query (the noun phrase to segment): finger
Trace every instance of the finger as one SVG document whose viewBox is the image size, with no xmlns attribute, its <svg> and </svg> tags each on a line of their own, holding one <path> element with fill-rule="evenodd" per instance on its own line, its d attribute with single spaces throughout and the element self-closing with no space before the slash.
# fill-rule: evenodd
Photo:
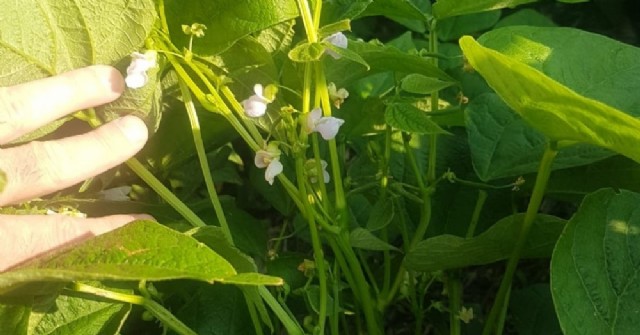
<svg viewBox="0 0 640 335">
<path fill-rule="evenodd" d="M 42 142 L 36 141 L 19 146 L 6 149 L 0 149 L 0 170 L 5 172 L 7 181 L 5 189 L 0 195 L 0 206 L 11 203 L 16 203 L 53 192 L 70 186 L 107 170 L 121 163 L 135 154 L 142 148 L 147 139 L 147 129 L 143 121 L 134 116 L 126 116 L 109 123 L 88 133 L 53 141 Z"/>
<path fill-rule="evenodd" d="M 64 246 L 79 242 L 108 232 L 118 228 L 130 222 L 143 219 L 148 220 L 154 220 L 150 215 L 116 215 L 99 218 L 91 218 L 87 219 L 71 217 L 63 215 L 0 215 L 0 235 L 4 241 L 0 246 L 0 272 L 30 259 Z"/>
<path fill-rule="evenodd" d="M 101 65 L 96 65 L 68 72 L 60 75 L 10 87 L 0 87 L 0 144 L 6 143 L 72 112 L 108 103 L 118 98 L 124 90 L 124 81 L 121 74 L 113 67 Z"/>
</svg>

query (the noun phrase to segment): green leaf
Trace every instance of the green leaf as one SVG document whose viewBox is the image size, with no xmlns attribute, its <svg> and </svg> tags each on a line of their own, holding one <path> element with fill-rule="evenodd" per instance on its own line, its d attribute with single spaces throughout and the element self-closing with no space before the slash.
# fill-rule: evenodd
<svg viewBox="0 0 640 335">
<path fill-rule="evenodd" d="M 0 274 L 0 293 L 7 292 L 24 284 L 38 282 L 65 282 L 83 280 L 111 280 L 134 281 L 144 280 L 153 281 L 184 278 L 205 281 L 210 283 L 230 277 L 236 274 L 232 266 L 220 256 L 194 239 L 151 221 L 137 221 L 106 234 L 95 237 L 79 244 L 33 260 L 10 271 Z"/>
<path fill-rule="evenodd" d="M 551 335 L 561 335 L 562 333 L 555 311 L 551 294 L 551 290 L 549 284 L 535 284 L 518 290 L 514 290 L 511 296 L 509 307 L 510 314 L 518 334 L 523 335 L 536 335 L 540 334 Z"/>
<path fill-rule="evenodd" d="M 327 25 L 320 28 L 318 34 L 321 39 L 325 38 L 333 34 L 340 32 L 347 31 L 351 31 L 351 20 L 345 19 Z"/>
<path fill-rule="evenodd" d="M 425 112 L 418 108 L 408 103 L 394 103 L 388 105 L 385 112 L 385 120 L 388 125 L 406 132 L 422 134 L 447 134 L 447 132 L 441 128 L 428 116 L 428 112 Z"/>
<path fill-rule="evenodd" d="M 484 12 L 467 15 L 451 17 L 438 22 L 437 29 L 439 39 L 445 41 L 454 41 L 464 35 L 471 34 L 486 30 L 490 28 L 497 23 L 502 13 L 498 10 L 494 11 Z"/>
<path fill-rule="evenodd" d="M 11 334 L 16 335 L 26 335 L 29 322 L 30 306 L 21 304 L 6 304 L 0 303 L 0 328 L 4 331 L 10 331 Z"/>
<path fill-rule="evenodd" d="M 221 228 L 216 226 L 208 226 L 204 227 L 198 227 L 184 233 L 192 237 L 205 244 L 226 260 L 240 273 L 253 272 L 257 271 L 256 265 L 252 258 L 244 254 L 234 246 L 230 244 Z"/>
<path fill-rule="evenodd" d="M 399 18 L 426 21 L 427 19 L 426 15 L 410 0 L 386 0 L 382 1 L 373 1 L 361 15 L 362 16 L 366 16 L 383 15 L 392 18 Z"/>
<path fill-rule="evenodd" d="M 131 305 L 127 304 L 110 302 L 93 299 L 88 299 L 84 296 L 59 295 L 53 303 L 45 306 L 34 306 L 31 313 L 30 329 L 29 334 L 36 335 L 64 335 L 87 334 L 114 335 L 118 334 L 131 309 Z"/>
<path fill-rule="evenodd" d="M 352 247 L 366 250 L 385 251 L 391 250 L 400 251 L 397 248 L 380 239 L 374 235 L 366 229 L 358 227 L 351 231 L 350 236 L 350 243 Z"/>
<path fill-rule="evenodd" d="M 393 201 L 386 199 L 380 198 L 376 204 L 369 213 L 369 217 L 367 222 L 366 229 L 371 232 L 379 230 L 389 225 L 392 221 L 394 217 L 394 210 Z"/>
<path fill-rule="evenodd" d="M 640 162 L 640 151 L 636 150 L 636 146 L 640 141 L 640 120 L 603 103 L 583 96 L 545 75 L 539 71 L 523 63 L 480 45 L 469 36 L 465 36 L 459 42 L 471 65 L 481 74 L 504 101 L 530 124 L 555 141 L 582 142 L 596 145 L 616 151 Z"/>
<path fill-rule="evenodd" d="M 62 73 L 77 68 L 95 64 L 106 64 L 115 65 L 124 60 L 129 61 L 129 54 L 141 48 L 156 19 L 155 6 L 153 0 L 116 0 L 105 2 L 98 2 L 90 0 L 42 0 L 25 2 L 4 2 L 2 6 L 3 16 L 14 19 L 0 20 L 0 86 L 9 86 Z M 64 122 L 58 122 L 27 135 L 23 140 L 37 138 L 51 132 Z"/>
<path fill-rule="evenodd" d="M 466 14 L 476 13 L 503 8 L 513 8 L 520 5 L 535 2 L 538 0 L 438 0 L 433 6 L 433 13 L 435 17 L 439 19 Z"/>
<path fill-rule="evenodd" d="M 181 24 L 201 23 L 207 26 L 205 37 L 194 40 L 193 49 L 194 54 L 209 56 L 220 53 L 228 48 L 236 41 L 250 34 L 272 26 L 278 23 L 296 18 L 299 15 L 295 0 L 249 1 L 223 0 L 202 1 L 196 0 L 170 0 L 165 2 L 168 23 L 172 41 L 180 48 L 189 46 L 189 39 L 181 30 Z"/>
<path fill-rule="evenodd" d="M 472 238 L 466 239 L 462 237 L 450 235 L 440 235 L 421 241 L 405 256 L 405 263 L 408 269 L 425 272 L 459 268 L 467 266 L 487 264 L 505 259 L 511 255 L 519 236 L 523 220 L 525 214 L 515 214 L 499 221 L 484 232 Z M 538 215 L 535 221 L 523 252 L 523 258 L 541 258 L 550 256 L 554 245 L 564 226 L 565 221 L 556 217 L 545 215 Z"/>
<path fill-rule="evenodd" d="M 436 66 L 428 59 L 422 57 L 416 54 L 411 54 L 403 52 L 392 46 L 386 46 L 382 45 L 378 42 L 365 42 L 349 40 L 349 50 L 357 53 L 370 67 L 370 71 L 363 67 L 354 67 L 352 62 L 347 59 L 326 59 L 327 65 L 326 67 L 328 80 L 334 82 L 339 87 L 344 87 L 356 80 L 377 73 L 390 71 L 421 74 L 426 76 L 438 78 L 444 81 L 456 82 L 453 78 Z"/>
<path fill-rule="evenodd" d="M 450 86 L 455 85 L 455 82 L 450 82 L 439 80 L 439 79 L 418 74 L 410 74 L 401 80 L 401 88 L 405 91 L 410 93 L 419 94 L 430 94 L 434 92 L 439 91 Z"/>
<path fill-rule="evenodd" d="M 611 189 L 603 189 L 587 196 L 578 211 L 568 223 L 557 244 L 552 257 L 551 268 L 552 292 L 558 316 L 564 334 L 634 334 L 640 327 L 640 320 L 637 315 L 640 298 L 640 281 L 637 275 L 640 264 L 640 218 L 638 208 L 640 201 L 640 194 L 627 191 L 616 192 Z"/>
<path fill-rule="evenodd" d="M 295 62 L 307 62 L 316 61 L 320 59 L 324 55 L 325 51 L 326 44 L 322 43 L 313 43 L 305 42 L 298 45 L 291 50 L 288 54 L 289 58 Z"/>
<path fill-rule="evenodd" d="M 357 53 L 352 51 L 347 48 L 341 48 L 334 45 L 330 43 L 325 41 L 323 44 L 325 48 L 330 50 L 342 57 L 349 60 L 353 61 L 362 65 L 368 70 L 370 69 L 369 64 Z"/>
<path fill-rule="evenodd" d="M 537 171 L 540 159 L 545 149 L 546 141 L 544 135 L 529 125 L 519 115 L 514 113 L 495 93 L 485 93 L 472 100 L 465 110 L 465 120 L 474 168 L 479 178 L 485 181 L 509 177 L 519 176 Z M 564 149 L 559 152 L 553 163 L 552 169 L 561 169 L 588 164 L 604 157 L 615 155 L 611 151 L 590 145 L 584 144 L 578 144 Z"/>
<path fill-rule="evenodd" d="M 529 8 L 524 8 L 516 12 L 501 19 L 493 28 L 494 29 L 510 26 L 525 25 L 529 26 L 546 27 L 552 27 L 556 26 L 552 19 L 533 9 Z"/>
</svg>

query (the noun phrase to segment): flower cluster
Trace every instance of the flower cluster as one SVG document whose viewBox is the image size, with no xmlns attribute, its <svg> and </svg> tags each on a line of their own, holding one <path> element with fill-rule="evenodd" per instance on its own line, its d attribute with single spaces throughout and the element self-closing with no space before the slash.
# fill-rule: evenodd
<svg viewBox="0 0 640 335">
<path fill-rule="evenodd" d="M 265 88 L 260 84 L 255 84 L 253 89 L 255 94 L 242 101 L 242 105 L 245 113 L 248 117 L 255 118 L 263 116 L 266 113 L 267 105 L 272 102 L 277 91 L 277 87 L 273 85 L 269 85 Z"/>
<path fill-rule="evenodd" d="M 338 110 L 344 102 L 349 96 L 349 92 L 345 89 L 343 88 L 337 89 L 336 84 L 332 82 L 327 85 L 329 96 L 334 105 Z"/>
<path fill-rule="evenodd" d="M 309 177 L 310 181 L 315 184 L 319 181 L 318 177 L 321 175 L 318 173 L 317 168 L 316 162 L 314 159 L 310 159 L 305 162 L 305 168 Z M 321 165 L 322 171 L 321 171 L 323 178 L 324 183 L 329 183 L 330 179 L 330 175 L 327 171 L 328 163 L 324 160 L 320 161 Z"/>
<path fill-rule="evenodd" d="M 135 52 L 131 54 L 131 62 L 127 69 L 127 75 L 125 79 L 126 86 L 130 88 L 137 89 L 146 85 L 148 81 L 147 71 L 156 66 L 157 62 L 157 51 L 150 50 L 143 53 Z"/>
<path fill-rule="evenodd" d="M 321 135 L 323 139 L 328 140 L 334 139 L 338 132 L 340 127 L 344 124 L 345 121 L 341 119 L 333 117 L 324 117 L 321 108 L 314 108 L 307 116 L 306 123 L 306 127 L 307 133 L 317 132 Z"/>
</svg>

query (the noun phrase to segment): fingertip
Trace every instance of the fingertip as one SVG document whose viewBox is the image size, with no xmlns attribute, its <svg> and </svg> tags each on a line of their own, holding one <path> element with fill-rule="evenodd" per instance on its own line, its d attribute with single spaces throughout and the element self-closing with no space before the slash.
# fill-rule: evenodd
<svg viewBox="0 0 640 335">
<path fill-rule="evenodd" d="M 148 138 L 148 130 L 146 125 L 143 120 L 135 116 L 131 115 L 127 115 L 116 120 L 114 122 L 120 129 L 130 143 L 141 148 L 146 142 Z"/>
<path fill-rule="evenodd" d="M 120 72 L 115 68 L 111 66 L 105 65 L 93 65 L 86 68 L 85 69 L 93 72 L 96 78 L 96 82 L 101 84 L 103 87 L 105 92 L 111 92 L 111 101 L 115 100 L 121 96 L 125 89 L 125 83 L 124 78 Z"/>
</svg>

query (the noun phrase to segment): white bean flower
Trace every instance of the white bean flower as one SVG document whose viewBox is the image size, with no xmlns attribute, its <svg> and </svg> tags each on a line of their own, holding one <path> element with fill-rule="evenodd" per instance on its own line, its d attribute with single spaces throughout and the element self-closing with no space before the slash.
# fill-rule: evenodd
<svg viewBox="0 0 640 335">
<path fill-rule="evenodd" d="M 132 59 L 130 64 L 127 68 L 127 74 L 125 81 L 127 87 L 137 89 L 146 85 L 148 81 L 147 71 L 156 66 L 157 62 L 157 51 L 150 50 L 143 53 L 135 52 L 130 55 Z"/>
<path fill-rule="evenodd" d="M 266 168 L 265 173 L 265 180 L 272 186 L 274 182 L 274 178 L 278 175 L 283 172 L 283 166 L 279 159 L 281 154 L 281 152 L 275 143 L 271 143 L 267 146 L 267 150 L 257 150 L 254 160 L 254 164 L 259 168 Z"/>
<path fill-rule="evenodd" d="M 316 168 L 316 162 L 314 159 L 310 159 L 305 162 L 305 167 L 311 183 L 317 183 L 319 179 L 318 178 L 319 175 Z M 323 179 L 324 183 L 330 183 L 330 176 L 327 171 L 328 163 L 324 160 L 320 160 L 322 171 Z"/>
<path fill-rule="evenodd" d="M 317 132 L 321 135 L 323 139 L 328 140 L 334 139 L 338 132 L 340 127 L 344 124 L 345 120 L 333 117 L 322 117 L 322 108 L 315 108 L 307 114 L 306 125 L 308 133 Z"/>
<path fill-rule="evenodd" d="M 329 96 L 334 105 L 337 109 L 340 109 L 341 105 L 349 96 L 349 92 L 345 89 L 343 88 L 337 89 L 336 84 L 332 82 L 327 85 Z"/>
<path fill-rule="evenodd" d="M 341 32 L 337 32 L 325 38 L 324 41 L 326 41 L 335 46 L 339 48 L 346 49 L 348 45 L 348 40 L 346 36 Z M 335 59 L 337 59 L 341 58 L 341 55 L 337 54 L 335 51 L 328 49 L 327 48 L 325 52 Z"/>
<path fill-rule="evenodd" d="M 254 94 L 247 99 L 242 102 L 243 107 L 246 115 L 250 117 L 255 118 L 263 116 L 266 112 L 267 106 L 271 101 L 263 95 L 263 86 L 260 84 L 254 84 Z"/>
</svg>

